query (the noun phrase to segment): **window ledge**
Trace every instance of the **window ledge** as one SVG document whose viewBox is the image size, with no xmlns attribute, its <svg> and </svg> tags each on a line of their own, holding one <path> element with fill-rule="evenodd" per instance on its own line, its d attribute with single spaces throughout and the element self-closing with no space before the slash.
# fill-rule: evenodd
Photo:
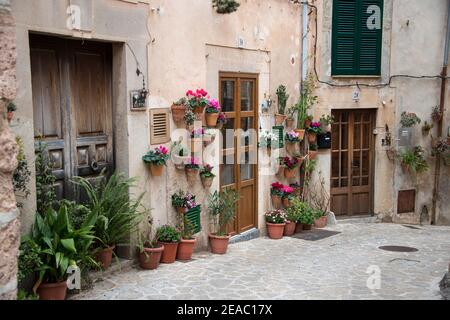
<svg viewBox="0 0 450 320">
<path fill-rule="evenodd" d="M 380 79 L 383 77 L 380 75 L 332 75 L 331 78 L 336 79 Z"/>
</svg>

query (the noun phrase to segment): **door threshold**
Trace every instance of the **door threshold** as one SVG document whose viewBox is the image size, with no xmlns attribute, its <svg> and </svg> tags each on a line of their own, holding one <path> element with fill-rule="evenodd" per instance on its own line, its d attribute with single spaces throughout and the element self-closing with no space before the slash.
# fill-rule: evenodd
<svg viewBox="0 0 450 320">
<path fill-rule="evenodd" d="M 232 236 L 229 243 L 231 244 L 234 243 L 242 242 L 252 240 L 260 237 L 260 233 L 258 229 L 257 228 L 253 228 L 251 229 L 246 231 L 240 234 L 238 234 L 234 236 Z"/>
<path fill-rule="evenodd" d="M 352 216 L 337 216 L 336 218 L 337 222 L 341 224 L 346 223 L 375 223 L 377 220 L 377 216 L 373 215 L 356 215 Z"/>
</svg>

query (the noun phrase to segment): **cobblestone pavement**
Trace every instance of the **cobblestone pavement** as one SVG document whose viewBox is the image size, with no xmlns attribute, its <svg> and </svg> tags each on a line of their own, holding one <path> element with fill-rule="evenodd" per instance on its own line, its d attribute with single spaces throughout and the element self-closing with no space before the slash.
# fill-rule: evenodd
<svg viewBox="0 0 450 320">
<path fill-rule="evenodd" d="M 110 275 L 95 284 L 94 288 L 72 298 L 75 299 L 271 299 L 441 299 L 439 292 L 439 283 L 447 269 L 450 261 L 450 227 L 422 227 L 418 230 L 399 225 L 389 224 L 344 223 L 329 229 L 342 233 L 319 241 L 309 241 L 292 238 L 286 238 L 276 241 L 264 237 L 249 241 L 230 245 L 228 254 L 223 256 L 206 253 L 195 254 L 193 261 L 186 263 L 177 262 L 171 265 L 161 265 L 157 270 L 147 271 L 136 269 Z M 383 251 L 377 248 L 384 245 L 396 245 L 416 247 L 419 252 L 405 253 Z M 377 266 L 371 270 L 375 276 L 378 267 L 381 273 L 380 289 L 368 289 L 367 282 L 377 285 L 367 272 L 370 266 Z"/>
</svg>

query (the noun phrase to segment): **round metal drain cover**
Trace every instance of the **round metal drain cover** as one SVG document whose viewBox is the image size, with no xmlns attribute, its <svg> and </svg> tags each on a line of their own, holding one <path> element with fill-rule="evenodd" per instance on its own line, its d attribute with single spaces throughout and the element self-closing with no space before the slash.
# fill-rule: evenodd
<svg viewBox="0 0 450 320">
<path fill-rule="evenodd" d="M 383 246 L 379 247 L 379 249 L 387 251 L 398 252 L 415 252 L 420 251 L 417 249 L 412 247 L 398 246 Z"/>
</svg>

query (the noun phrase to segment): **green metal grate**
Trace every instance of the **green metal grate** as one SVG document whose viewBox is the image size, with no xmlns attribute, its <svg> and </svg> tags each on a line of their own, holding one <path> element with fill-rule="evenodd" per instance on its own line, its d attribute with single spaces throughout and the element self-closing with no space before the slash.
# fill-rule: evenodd
<svg viewBox="0 0 450 320">
<path fill-rule="evenodd" d="M 190 210 L 186 213 L 186 218 L 194 228 L 194 234 L 199 233 L 201 230 L 200 214 L 201 212 L 201 205 L 198 205 L 198 206 Z"/>
<path fill-rule="evenodd" d="M 272 132 L 278 137 L 278 141 L 277 142 L 272 144 L 272 149 L 279 149 L 284 148 L 284 127 L 282 126 L 273 126 L 272 128 Z"/>
</svg>

